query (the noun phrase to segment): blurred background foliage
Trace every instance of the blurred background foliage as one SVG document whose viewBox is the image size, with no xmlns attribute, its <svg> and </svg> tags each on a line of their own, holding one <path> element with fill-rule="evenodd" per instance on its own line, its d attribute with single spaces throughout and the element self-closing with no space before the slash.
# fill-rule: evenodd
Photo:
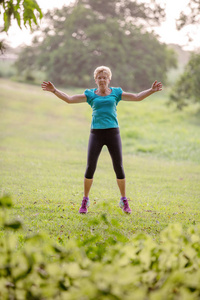
<svg viewBox="0 0 200 300">
<path fill-rule="evenodd" d="M 185 106 L 187 106 L 189 102 L 200 102 L 200 54 L 194 53 L 193 52 L 190 59 L 186 65 L 184 69 L 184 71 L 180 76 L 173 87 L 170 95 L 170 99 L 176 103 L 178 108 L 181 109 Z"/>
<path fill-rule="evenodd" d="M 43 17 L 40 7 L 35 0 L 18 1 L 14 3 L 10 0 L 0 0 L 0 16 L 3 12 L 4 24 L 3 31 L 8 32 L 13 19 L 16 19 L 19 27 L 23 23 L 34 31 L 34 36 L 31 46 L 20 47 L 14 50 L 15 59 L 3 61 L 1 54 L 0 59 L 0 77 L 11 77 L 16 80 L 37 84 L 44 80 L 49 80 L 59 87 L 75 87 L 88 88 L 94 86 L 93 71 L 98 65 L 107 65 L 113 70 L 112 86 L 120 86 L 127 91 L 139 91 L 150 86 L 153 80 L 157 79 L 170 88 L 169 99 L 171 103 L 175 103 L 177 108 L 181 109 L 192 102 L 200 102 L 199 92 L 200 82 L 200 52 L 192 53 L 184 51 L 177 45 L 167 45 L 160 42 L 153 29 L 165 19 L 165 12 L 164 5 L 159 5 L 155 0 L 142 2 L 128 0 L 124 1 L 120 0 L 76 0 L 60 9 L 49 10 Z M 177 29 L 181 30 L 186 27 L 199 23 L 200 7 L 200 0 L 190 0 L 187 9 L 187 14 L 182 11 L 177 22 Z M 4 51 L 6 47 L 4 42 L 0 40 L 0 51 Z M 13 49 L 7 48 L 8 57 L 12 56 Z M 42 17 L 42 25 L 39 27 L 39 21 Z"/>
<path fill-rule="evenodd" d="M 124 90 L 137 90 L 146 88 L 151 85 L 152 81 L 157 78 L 165 84 L 167 71 L 171 68 L 176 66 L 176 57 L 174 51 L 168 48 L 165 44 L 161 44 L 154 33 L 148 29 L 161 21 L 164 16 L 164 10 L 155 3 L 151 7 L 143 3 L 141 5 L 131 1 L 105 1 L 80 0 L 62 8 L 50 11 L 44 16 L 44 27 L 37 37 L 33 41 L 32 46 L 26 47 L 22 50 L 16 63 L 16 66 L 19 74 L 40 70 L 44 71 L 47 79 L 52 81 L 57 85 L 62 86 L 91 87 L 94 85 L 93 76 L 93 70 L 100 65 L 108 65 L 112 70 L 114 75 L 112 81 L 113 86 L 121 85 Z"/>
</svg>

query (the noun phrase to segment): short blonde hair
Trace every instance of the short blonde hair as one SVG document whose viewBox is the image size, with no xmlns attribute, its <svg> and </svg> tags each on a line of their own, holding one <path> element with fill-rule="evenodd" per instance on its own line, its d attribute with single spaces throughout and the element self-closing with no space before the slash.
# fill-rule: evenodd
<svg viewBox="0 0 200 300">
<path fill-rule="evenodd" d="M 112 73 L 109 67 L 104 66 L 100 66 L 96 68 L 94 72 L 94 79 L 96 80 L 97 77 L 100 72 L 104 72 L 107 73 L 108 76 L 111 81 L 112 75 Z"/>
</svg>

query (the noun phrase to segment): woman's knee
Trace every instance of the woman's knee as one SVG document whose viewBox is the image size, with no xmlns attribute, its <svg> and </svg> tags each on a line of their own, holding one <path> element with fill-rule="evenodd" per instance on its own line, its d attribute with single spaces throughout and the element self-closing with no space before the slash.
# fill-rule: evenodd
<svg viewBox="0 0 200 300">
<path fill-rule="evenodd" d="M 122 165 L 118 165 L 120 166 L 115 166 L 114 168 L 116 175 L 117 179 L 124 179 L 125 178 L 125 174 L 124 169 Z"/>
<path fill-rule="evenodd" d="M 86 169 L 85 174 L 85 178 L 90 179 L 92 179 L 96 168 L 93 166 L 87 166 Z"/>
</svg>

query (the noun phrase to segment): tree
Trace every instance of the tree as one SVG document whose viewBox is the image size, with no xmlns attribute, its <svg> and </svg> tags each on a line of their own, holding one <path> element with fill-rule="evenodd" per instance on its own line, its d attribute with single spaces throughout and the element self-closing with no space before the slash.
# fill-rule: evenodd
<svg viewBox="0 0 200 300">
<path fill-rule="evenodd" d="M 38 25 L 38 20 L 42 18 L 43 16 L 42 12 L 39 6 L 35 0 L 18 0 L 14 3 L 13 4 L 13 0 L 0 0 L 0 15 L 3 14 L 3 17 L 4 23 L 2 31 L 8 32 L 9 29 L 11 25 L 11 23 L 13 19 L 17 20 L 17 23 L 20 29 L 22 28 L 21 26 L 22 20 L 24 25 L 26 27 L 28 26 L 31 30 L 32 28 L 33 23 L 34 24 Z M 4 41 L 0 41 L 0 51 L 1 51 L 5 50 L 5 46 L 3 42 Z"/>
<path fill-rule="evenodd" d="M 176 102 L 177 108 L 181 109 L 185 106 L 189 105 L 192 102 L 200 102 L 200 53 L 193 53 L 193 54 L 185 67 L 183 74 L 179 77 L 174 86 L 171 92 L 170 97 L 170 102 Z M 176 24 L 178 30 L 180 30 L 187 27 L 187 26 L 196 25 L 198 26 L 200 21 L 200 0 L 190 0 L 187 6 L 187 10 L 181 12 Z M 193 41 L 192 33 L 191 28 L 188 33 L 189 41 Z M 197 30 L 199 31 L 199 27 Z"/>
<path fill-rule="evenodd" d="M 85 87 L 86 86 L 93 86 L 92 74 L 94 69 L 99 65 L 106 64 L 112 68 L 114 75 L 112 81 L 113 85 L 121 84 L 124 89 L 142 89 L 151 84 L 153 79 L 157 77 L 160 80 L 165 81 L 168 68 L 175 65 L 176 61 L 173 52 L 164 45 L 159 43 L 155 35 L 146 31 L 143 26 L 136 26 L 132 19 L 115 16 L 114 8 L 109 14 L 109 9 L 110 1 L 103 0 L 102 9 L 108 11 L 107 12 L 107 17 L 99 11 L 99 6 L 95 7 L 99 2 L 89 0 L 94 6 L 81 2 L 75 3 L 61 9 L 48 12 L 45 16 L 46 27 L 44 29 L 41 36 L 33 42 L 33 49 L 26 47 L 21 54 L 16 64 L 19 72 L 36 67 L 45 71 L 48 78 L 57 84 L 62 85 Z M 31 60 L 25 58 L 31 55 Z"/>
<path fill-rule="evenodd" d="M 186 106 L 192 102 L 196 102 L 200 103 L 200 54 L 194 53 L 193 53 L 183 73 L 177 81 L 171 93 L 170 97 L 171 101 L 176 103 L 177 108 L 181 109 L 185 106 Z"/>
<path fill-rule="evenodd" d="M 190 0 L 190 1 L 187 6 L 187 14 L 186 11 L 182 11 L 180 14 L 179 18 L 177 21 L 177 29 L 180 30 L 185 26 L 192 24 L 199 24 L 200 22 L 200 0 Z"/>
<path fill-rule="evenodd" d="M 89 8 L 96 12 L 97 17 L 103 20 L 109 17 L 116 18 L 124 23 L 131 21 L 133 24 L 138 25 L 144 24 L 148 26 L 152 26 L 159 25 L 161 21 L 163 21 L 165 17 L 165 11 L 163 7 L 154 0 L 147 0 L 143 2 L 139 3 L 137 1 L 111 0 L 108 1 L 104 0 L 77 0 L 77 3 Z"/>
<path fill-rule="evenodd" d="M 188 4 L 185 8 L 180 14 L 179 17 L 176 22 L 176 26 L 179 31 L 184 30 L 186 36 L 188 41 L 187 42 L 188 45 L 193 42 L 195 41 L 198 36 L 198 35 L 200 28 L 199 23 L 200 25 L 200 0 L 190 0 Z"/>
</svg>

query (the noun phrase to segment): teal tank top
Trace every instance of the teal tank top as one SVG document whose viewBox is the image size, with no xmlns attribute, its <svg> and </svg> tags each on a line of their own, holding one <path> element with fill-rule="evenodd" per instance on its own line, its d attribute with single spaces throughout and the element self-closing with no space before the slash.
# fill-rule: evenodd
<svg viewBox="0 0 200 300">
<path fill-rule="evenodd" d="M 121 99 L 122 94 L 123 92 L 121 88 L 119 87 L 111 87 L 111 92 L 109 95 L 105 96 L 100 96 L 94 93 L 97 89 L 98 88 L 89 89 L 85 90 L 85 94 L 87 99 L 87 103 L 92 107 L 92 116 L 91 129 L 100 129 L 115 128 L 119 127 L 118 121 L 117 118 L 117 109 L 116 107 Z"/>
</svg>

